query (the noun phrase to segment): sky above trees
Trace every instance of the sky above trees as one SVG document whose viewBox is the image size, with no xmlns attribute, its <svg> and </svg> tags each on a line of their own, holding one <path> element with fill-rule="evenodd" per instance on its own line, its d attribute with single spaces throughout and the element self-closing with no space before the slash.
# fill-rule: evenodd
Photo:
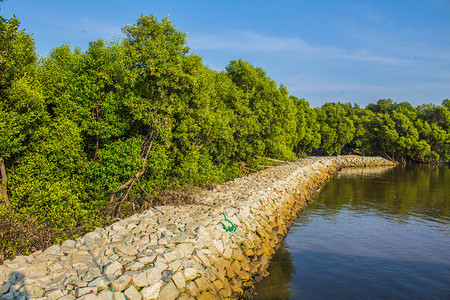
<svg viewBox="0 0 450 300">
<path fill-rule="evenodd" d="M 417 0 L 403 1 L 381 0 L 261 1 L 184 1 L 180 0 L 128 1 L 105 0 L 91 1 L 56 1 L 8 0 L 1 3 L 0 15 L 6 19 L 14 14 L 22 21 L 22 27 L 34 37 L 39 56 L 46 56 L 50 50 L 64 43 L 87 50 L 89 41 L 101 38 L 109 40 L 122 35 L 121 26 L 128 24 L 134 24 L 141 14 L 154 14 L 159 18 L 169 15 L 177 29 L 188 34 L 188 45 L 193 52 L 202 56 L 205 64 L 216 70 L 224 70 L 231 60 L 241 58 L 263 69 L 279 84 L 285 85 L 291 94 L 307 100 L 314 107 L 333 101 L 358 103 L 363 106 L 382 98 L 390 98 L 398 102 L 407 101 L 414 105 L 425 103 L 442 104 L 442 99 L 450 98 L 450 0 Z"/>
</svg>

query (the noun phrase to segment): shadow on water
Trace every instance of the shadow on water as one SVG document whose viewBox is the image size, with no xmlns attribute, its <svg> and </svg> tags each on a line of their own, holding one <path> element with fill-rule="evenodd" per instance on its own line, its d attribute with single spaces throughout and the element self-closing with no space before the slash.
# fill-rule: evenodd
<svg viewBox="0 0 450 300">
<path fill-rule="evenodd" d="M 284 250 L 276 253 L 269 269 L 271 276 L 263 280 L 256 286 L 258 294 L 253 298 L 257 300 L 268 299 L 450 299 L 450 264 L 446 264 L 372 257 L 343 255 L 344 254 L 311 251 L 295 254 L 294 261 L 288 251 Z M 279 261 L 289 261 L 288 268 L 281 269 L 284 265 Z M 276 276 L 280 272 L 286 272 L 280 277 Z"/>
<path fill-rule="evenodd" d="M 15 271 L 10 274 L 7 281 L 4 285 L 0 287 L 0 299 L 30 299 L 28 292 L 25 285 L 25 275 L 20 272 Z"/>
<path fill-rule="evenodd" d="M 271 280 L 270 284 L 265 285 L 266 279 L 263 279 L 262 281 L 255 284 L 255 287 L 258 292 L 256 299 L 279 300 L 289 299 L 292 293 L 290 281 L 291 282 L 295 273 L 295 269 L 292 260 L 290 252 L 286 248 L 284 241 L 282 245 L 278 250 L 272 259 L 271 263 L 269 267 L 269 271 L 271 275 Z"/>
</svg>

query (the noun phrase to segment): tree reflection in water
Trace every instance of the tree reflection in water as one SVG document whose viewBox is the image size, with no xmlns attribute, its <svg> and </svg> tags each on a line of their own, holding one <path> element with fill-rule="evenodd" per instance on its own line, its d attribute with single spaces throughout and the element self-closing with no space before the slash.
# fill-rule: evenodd
<svg viewBox="0 0 450 300">
<path fill-rule="evenodd" d="M 401 166 L 389 169 L 348 169 L 343 171 L 326 185 L 315 197 L 312 203 L 299 217 L 290 230 L 282 246 L 274 256 L 269 269 L 270 275 L 256 285 L 256 299 L 382 299 L 390 298 L 439 299 L 450 299 L 450 257 L 448 253 L 448 246 L 450 242 L 450 171 L 447 164 L 439 167 L 409 166 Z"/>
</svg>

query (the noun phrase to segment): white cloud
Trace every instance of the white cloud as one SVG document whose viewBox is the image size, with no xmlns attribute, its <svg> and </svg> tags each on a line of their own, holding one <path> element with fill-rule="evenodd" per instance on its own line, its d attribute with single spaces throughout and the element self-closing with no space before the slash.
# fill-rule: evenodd
<svg viewBox="0 0 450 300">
<path fill-rule="evenodd" d="M 104 22 L 100 22 L 96 20 L 88 19 L 84 19 L 82 20 L 81 20 L 80 24 L 86 32 L 87 33 L 89 33 L 101 36 L 105 38 L 115 36 L 121 34 L 121 26 L 116 24 L 109 24 Z"/>
<path fill-rule="evenodd" d="M 374 62 L 381 63 L 398 64 L 407 62 L 406 60 L 393 57 L 389 57 L 378 54 L 366 49 L 353 51 L 326 45 L 315 45 L 307 42 L 297 37 L 287 38 L 289 37 L 277 37 L 264 35 L 248 31 L 233 31 L 220 34 L 215 34 L 191 35 L 188 39 L 188 44 L 194 51 L 211 50 L 219 50 L 258 53 L 277 53 L 277 55 L 283 55 L 283 53 L 299 55 L 304 55 L 308 57 L 328 60 L 333 59 L 356 61 Z"/>
</svg>

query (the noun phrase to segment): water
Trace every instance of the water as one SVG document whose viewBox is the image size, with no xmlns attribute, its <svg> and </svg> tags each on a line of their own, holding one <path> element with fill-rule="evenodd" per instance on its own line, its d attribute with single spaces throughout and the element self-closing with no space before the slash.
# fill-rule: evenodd
<svg viewBox="0 0 450 300">
<path fill-rule="evenodd" d="M 270 275 L 256 285 L 256 299 L 450 299 L 450 170 L 447 164 L 438 168 L 411 167 L 357 169 L 345 169 L 331 181 L 317 194 L 312 203 L 300 216 L 290 230 L 281 247 L 274 256 L 269 269 Z"/>
</svg>

